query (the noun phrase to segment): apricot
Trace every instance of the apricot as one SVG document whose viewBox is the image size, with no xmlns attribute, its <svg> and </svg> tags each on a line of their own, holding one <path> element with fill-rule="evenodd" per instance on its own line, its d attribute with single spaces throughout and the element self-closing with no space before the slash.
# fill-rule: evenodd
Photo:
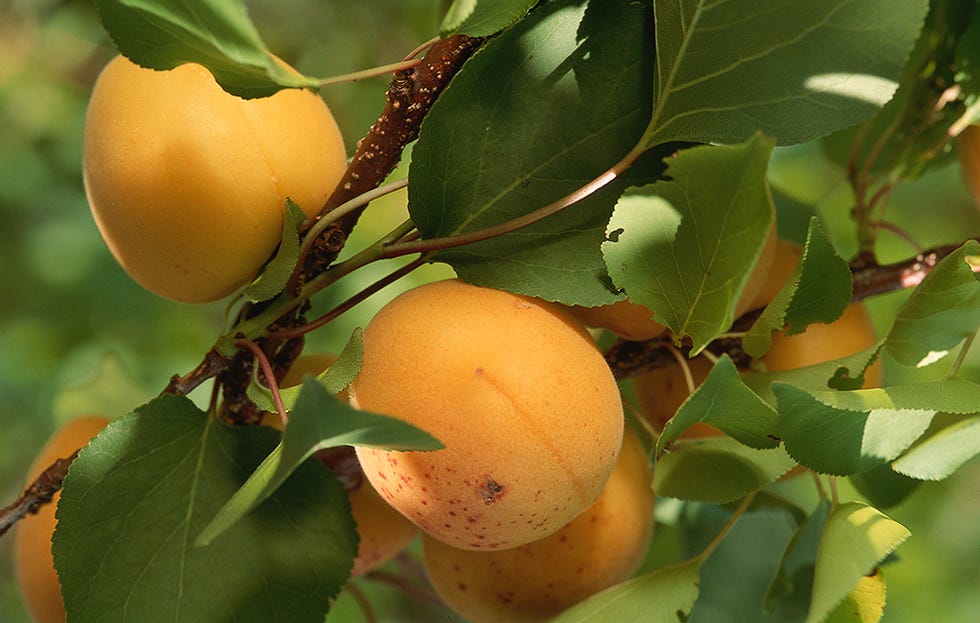
<svg viewBox="0 0 980 623">
<path fill-rule="evenodd" d="M 56 525 L 55 513 L 60 495 L 60 490 L 53 497 L 51 502 L 42 506 L 36 514 L 27 515 L 16 524 L 13 530 L 14 563 L 17 581 L 29 613 L 37 623 L 63 623 L 66 618 L 58 576 L 55 570 L 51 547 L 51 541 Z M 57 430 L 41 451 L 28 471 L 27 482 L 32 482 L 48 467 L 60 458 L 66 458 L 85 445 L 110 422 L 107 418 L 92 415 L 74 419 Z"/>
<path fill-rule="evenodd" d="M 104 68 L 93 89 L 85 122 L 83 144 L 84 182 L 93 217 L 110 251 L 133 279 L 152 292 L 178 301 L 207 302 L 225 297 L 253 278 L 274 251 L 281 237 L 285 199 L 292 198 L 308 216 L 318 213 L 346 169 L 344 141 L 331 113 L 319 95 L 307 90 L 287 89 L 265 98 L 246 100 L 226 93 L 203 66 L 188 63 L 165 72 L 142 68 L 119 55 Z"/>
<path fill-rule="evenodd" d="M 656 431 L 662 430 L 667 421 L 673 417 L 680 406 L 690 396 L 684 373 L 680 365 L 675 363 L 663 367 L 657 368 L 631 378 L 631 383 L 640 412 Z M 687 360 L 696 389 L 703 383 L 714 365 L 709 360 L 703 357 Z M 681 436 L 689 438 L 723 435 L 722 431 L 709 424 L 698 422 L 689 426 Z"/>
<path fill-rule="evenodd" d="M 529 623 L 547 620 L 572 605 L 603 589 L 629 578 L 643 559 L 653 533 L 654 503 L 648 459 L 642 444 L 635 434 L 629 433 L 624 436 L 623 448 L 614 470 L 596 503 L 555 533 L 543 539 L 514 548 L 500 551 L 476 551 L 456 549 L 427 535 L 423 535 L 423 557 L 426 570 L 436 592 L 451 609 L 474 623 Z"/>
<path fill-rule="evenodd" d="M 383 307 L 364 329 L 362 370 L 349 389 L 353 406 L 399 418 L 433 434 L 446 448 L 431 452 L 404 452 L 362 447 L 356 449 L 365 474 L 385 500 L 434 537 L 463 549 L 503 549 L 538 540 L 558 530 L 596 500 L 614 466 L 621 444 L 624 422 L 618 389 L 613 376 L 586 329 L 559 307 L 533 298 L 450 280 L 427 284 L 402 294 Z"/>
<path fill-rule="evenodd" d="M 956 141 L 957 151 L 963 177 L 974 198 L 976 203 L 980 208 L 980 125 L 973 124 L 966 127 L 959 135 Z"/>
<path fill-rule="evenodd" d="M 778 242 L 777 228 L 774 221 L 769 230 L 759 257 L 735 306 L 734 317 L 737 318 L 746 312 L 756 307 L 755 301 L 759 293 L 770 280 L 770 273 L 775 265 L 777 256 Z"/>
<path fill-rule="evenodd" d="M 773 371 L 791 370 L 818 364 L 854 354 L 875 345 L 877 341 L 873 325 L 866 309 L 862 303 L 856 302 L 849 305 L 839 319 L 830 324 L 820 323 L 809 324 L 803 333 L 790 336 L 784 330 L 773 335 L 771 347 L 762 359 L 768 370 Z M 883 377 L 880 359 L 876 360 L 865 372 L 864 388 L 881 387 Z"/>
<path fill-rule="evenodd" d="M 624 339 L 634 341 L 647 341 L 659 336 L 667 330 L 665 326 L 653 320 L 654 312 L 642 305 L 632 302 L 627 299 L 608 305 L 594 307 L 568 306 L 568 312 L 587 327 L 607 329 Z"/>
<path fill-rule="evenodd" d="M 352 577 L 359 577 L 391 560 L 407 547 L 418 533 L 417 527 L 383 500 L 369 482 L 362 478 L 356 487 L 348 491 L 348 498 L 359 539 L 357 555 L 353 563 Z M 281 382 L 283 387 L 290 387 L 300 384 L 306 375 L 318 376 L 337 360 L 336 355 L 325 353 L 312 353 L 298 356 Z M 269 413 L 269 417 L 263 417 L 262 423 L 282 430 L 281 422 L 278 416 Z M 347 400 L 347 391 L 337 395 L 341 400 Z"/>
<path fill-rule="evenodd" d="M 773 263 L 764 283 L 758 291 L 749 309 L 757 309 L 765 307 L 774 299 L 776 295 L 790 277 L 802 258 L 803 247 L 797 243 L 780 238 L 776 241 Z"/>
</svg>

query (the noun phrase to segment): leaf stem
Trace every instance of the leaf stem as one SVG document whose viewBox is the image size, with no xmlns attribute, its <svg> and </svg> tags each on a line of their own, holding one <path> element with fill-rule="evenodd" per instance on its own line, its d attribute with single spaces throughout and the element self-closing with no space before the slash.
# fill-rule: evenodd
<svg viewBox="0 0 980 623">
<path fill-rule="evenodd" d="M 957 355 L 956 359 L 944 378 L 949 379 L 955 377 L 963 363 L 974 342 L 978 332 L 974 331 L 971 335 L 967 337 L 961 348 L 959 353 Z"/>
<path fill-rule="evenodd" d="M 756 496 L 754 491 L 744 498 L 723 527 L 703 551 L 693 558 L 702 562 L 710 556 L 727 536 L 738 520 L 747 510 Z"/>
<path fill-rule="evenodd" d="M 411 59 L 358 71 L 322 79 L 319 80 L 319 86 L 322 87 L 349 82 L 355 82 L 362 79 L 380 76 L 413 68 L 419 65 L 421 61 L 417 59 Z"/>
</svg>

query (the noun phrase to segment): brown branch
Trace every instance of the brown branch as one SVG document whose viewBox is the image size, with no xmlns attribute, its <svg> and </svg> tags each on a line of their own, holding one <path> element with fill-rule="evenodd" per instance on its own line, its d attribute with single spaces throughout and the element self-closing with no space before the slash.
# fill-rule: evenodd
<svg viewBox="0 0 980 623">
<path fill-rule="evenodd" d="M 60 489 L 69 467 L 79 451 L 77 450 L 68 457 L 58 459 L 38 476 L 13 503 L 0 511 L 0 537 L 4 534 L 18 521 L 27 515 L 37 513 L 40 508 L 51 501 L 53 497 Z"/>
</svg>

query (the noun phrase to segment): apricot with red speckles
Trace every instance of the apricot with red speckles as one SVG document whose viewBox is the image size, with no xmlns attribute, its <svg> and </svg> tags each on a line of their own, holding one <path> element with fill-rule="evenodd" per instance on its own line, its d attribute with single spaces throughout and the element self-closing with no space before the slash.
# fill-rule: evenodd
<svg viewBox="0 0 980 623">
<path fill-rule="evenodd" d="M 623 448 L 615 469 L 597 502 L 553 535 L 512 549 L 488 552 L 457 549 L 423 534 L 423 553 L 426 570 L 437 593 L 450 608 L 474 623 L 531 623 L 546 620 L 588 596 L 630 577 L 644 557 L 652 533 L 654 513 L 654 497 L 646 452 L 636 434 L 625 435 Z"/>
<path fill-rule="evenodd" d="M 364 473 L 383 498 L 433 537 L 465 549 L 504 549 L 537 540 L 555 532 L 596 500 L 613 468 L 621 443 L 624 423 L 619 391 L 609 368 L 585 328 L 557 306 L 532 298 L 450 280 L 425 285 L 396 297 L 375 316 L 363 331 L 364 353 L 361 371 L 349 390 L 353 406 L 401 418 L 435 435 L 446 447 L 436 452 L 401 452 L 359 447 L 357 451 Z"/>
</svg>

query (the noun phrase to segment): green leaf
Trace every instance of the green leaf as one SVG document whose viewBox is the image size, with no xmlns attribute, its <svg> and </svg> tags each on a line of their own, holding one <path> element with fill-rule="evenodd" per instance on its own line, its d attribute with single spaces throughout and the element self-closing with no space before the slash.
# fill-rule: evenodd
<svg viewBox="0 0 980 623">
<path fill-rule="evenodd" d="M 299 238 L 298 231 L 306 216 L 298 204 L 287 198 L 285 205 L 281 240 L 276 254 L 263 269 L 256 279 L 243 290 L 242 296 L 252 303 L 264 302 L 277 296 L 286 286 L 295 268 L 299 258 Z"/>
<path fill-rule="evenodd" d="M 692 560 L 639 576 L 600 592 L 570 608 L 551 620 L 550 623 L 592 623 L 596 621 L 643 621 L 647 623 L 677 623 L 686 619 L 698 595 L 700 560 Z"/>
<path fill-rule="evenodd" d="M 192 546 L 199 532 L 273 446 L 277 434 L 265 427 L 230 427 L 198 410 L 188 399 L 165 394 L 127 416 L 113 421 L 73 462 L 62 492 L 53 549 L 69 619 L 76 622 L 260 620 L 322 621 L 330 598 L 336 596 L 348 577 L 358 542 L 345 492 L 330 472 L 314 461 L 300 469 L 269 500 L 206 549 Z"/>
<path fill-rule="evenodd" d="M 337 394 L 345 389 L 356 377 L 359 372 L 363 356 L 363 331 L 359 328 L 355 328 L 349 340 L 334 363 L 325 370 L 315 377 L 316 382 L 323 386 L 329 394 Z M 257 376 L 253 373 L 252 379 L 246 390 L 247 396 L 261 409 L 268 412 L 274 413 L 277 409 L 272 393 L 267 387 L 258 382 Z M 280 398 L 287 412 L 292 410 L 294 405 L 302 390 L 302 384 L 292 387 L 280 387 Z"/>
<path fill-rule="evenodd" d="M 892 465 L 888 464 L 883 464 L 869 470 L 852 475 L 848 478 L 857 491 L 873 505 L 877 508 L 889 508 L 902 502 L 918 488 L 922 481 L 910 478 L 893 470 Z"/>
<path fill-rule="evenodd" d="M 233 526 L 276 491 L 290 475 L 318 450 L 335 446 L 348 445 L 389 448 L 397 450 L 435 450 L 444 447 L 434 437 L 401 420 L 391 417 L 358 410 L 339 400 L 314 379 L 305 379 L 280 443 L 268 456 L 200 534 L 197 540 L 197 545 L 207 545 Z"/>
<path fill-rule="evenodd" d="M 607 171 L 635 146 L 649 117 L 649 85 L 652 78 L 652 17 L 649 5 L 625 0 L 604 0 L 597 9 L 578 0 L 556 0 L 540 6 L 515 25 L 488 43 L 465 64 L 431 109 L 421 129 L 410 167 L 409 210 L 424 239 L 474 232 L 518 218 L 568 195 Z M 592 306 L 614 302 L 599 248 L 612 207 L 626 182 L 614 181 L 603 189 L 552 216 L 500 237 L 439 252 L 434 258 L 450 264 L 461 278 L 468 282 L 566 303 Z"/>
<path fill-rule="evenodd" d="M 939 262 L 915 289 L 898 313 L 893 326 L 882 347 L 902 365 L 921 367 L 937 360 L 966 338 L 976 332 L 980 326 L 980 279 L 966 260 L 966 256 L 980 254 L 980 243 L 972 239 Z"/>
<path fill-rule="evenodd" d="M 782 448 L 759 450 L 749 448 L 735 440 L 727 437 L 679 441 L 655 463 L 653 489 L 661 496 L 720 504 L 734 501 L 774 481 L 794 467 L 795 463 Z"/>
<path fill-rule="evenodd" d="M 960 467 L 975 456 L 980 453 L 980 417 L 974 416 L 963 420 L 945 428 L 916 445 L 907 453 L 893 463 L 892 468 L 896 471 L 909 477 L 925 480 L 941 480 L 947 478 Z"/>
<path fill-rule="evenodd" d="M 838 370 L 842 368 L 849 370 L 863 370 L 876 352 L 879 347 L 875 346 L 848 356 L 815 365 L 797 369 L 762 373 L 746 373 L 742 375 L 743 382 L 767 402 L 773 405 L 778 404 L 772 388 L 774 382 L 784 382 L 809 391 L 817 391 L 826 390 L 830 385 L 830 381 Z"/>
<path fill-rule="evenodd" d="M 893 96 L 906 59 L 915 42 L 928 8 L 927 0 L 786 0 L 776 3 L 739 0 L 711 3 L 701 0 L 655 3 L 658 70 L 654 84 L 655 104 L 647 146 L 674 140 L 731 143 L 743 141 L 760 129 L 783 144 L 805 142 L 853 124 L 872 115 Z"/>
<path fill-rule="evenodd" d="M 896 458 L 926 431 L 938 409 L 912 401 L 893 403 L 894 407 L 878 407 L 879 404 L 888 404 L 888 398 L 875 398 L 881 390 L 863 390 L 848 392 L 809 392 L 785 383 L 775 383 L 772 389 L 777 397 L 781 433 L 787 452 L 800 463 L 817 472 L 838 475 L 847 475 L 867 470 Z M 831 395 L 837 396 L 840 407 L 832 406 L 823 401 L 833 402 Z"/>
<path fill-rule="evenodd" d="M 811 392 L 812 396 L 824 404 L 843 410 L 870 411 L 887 409 L 898 410 L 930 410 L 958 414 L 980 413 L 980 385 L 964 379 L 947 379 L 936 381 L 844 392 L 827 390 Z"/>
<path fill-rule="evenodd" d="M 743 346 L 747 354 L 753 357 L 761 357 L 770 348 L 772 332 L 789 324 L 788 334 L 802 333 L 808 324 L 815 322 L 831 323 L 839 318 L 850 302 L 852 290 L 852 277 L 847 262 L 837 254 L 818 219 L 811 218 L 801 261 L 794 272 L 751 328 L 743 340 Z"/>
<path fill-rule="evenodd" d="M 779 566 L 779 571 L 773 581 L 766 598 L 766 610 L 771 613 L 770 619 L 774 621 L 799 621 L 805 616 L 810 604 L 814 572 L 819 546 L 831 509 L 830 501 L 821 499 L 812 513 L 799 527 L 784 555 Z"/>
<path fill-rule="evenodd" d="M 440 27 L 440 32 L 443 37 L 458 33 L 465 34 L 476 37 L 484 37 L 492 35 L 512 25 L 527 13 L 538 2 L 534 0 L 454 0 L 447 11 Z"/>
<path fill-rule="evenodd" d="M 908 538 L 910 532 L 903 526 L 871 507 L 854 502 L 839 505 L 830 515 L 821 540 L 816 563 L 811 605 L 805 623 L 821 623 L 856 588 L 864 577 L 870 575 L 878 564 Z"/>
<path fill-rule="evenodd" d="M 696 422 L 711 424 L 747 446 L 758 449 L 773 448 L 777 446 L 778 422 L 776 412 L 772 408 L 741 382 L 739 372 L 726 353 L 714 366 L 703 383 L 688 398 L 678 410 L 676 415 L 667 422 L 657 442 L 657 454 L 662 453 L 665 446 L 678 438 L 683 431 Z"/>
<path fill-rule="evenodd" d="M 705 146 L 684 150 L 669 161 L 669 181 L 659 182 L 621 199 L 608 226 L 610 240 L 601 245 L 611 279 L 635 302 L 651 308 L 657 320 L 671 329 L 678 340 L 688 334 L 693 340 L 694 354 L 731 326 L 735 305 L 760 254 L 773 218 L 773 207 L 766 180 L 766 168 L 773 144 L 758 134 L 746 143 L 735 146 Z"/>
<path fill-rule="evenodd" d="M 197 0 L 191 3 L 184 0 L 95 0 L 102 23 L 119 51 L 139 65 L 160 70 L 170 69 L 184 63 L 193 62 L 207 67 L 221 86 L 230 93 L 246 98 L 265 97 L 287 87 L 318 87 L 320 81 L 287 70 L 267 51 L 241 0 Z"/>
</svg>

